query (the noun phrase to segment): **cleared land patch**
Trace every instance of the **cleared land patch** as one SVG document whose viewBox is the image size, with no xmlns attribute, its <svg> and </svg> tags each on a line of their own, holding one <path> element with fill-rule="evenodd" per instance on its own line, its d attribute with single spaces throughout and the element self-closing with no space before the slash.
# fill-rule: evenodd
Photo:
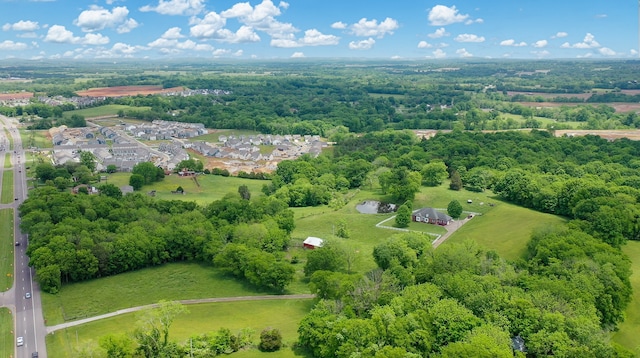
<svg viewBox="0 0 640 358">
<path fill-rule="evenodd" d="M 120 309 L 145 305 L 155 303 L 161 300 L 179 300 L 214 297 L 230 297 L 263 295 L 269 293 L 257 290 L 243 282 L 226 275 L 210 266 L 194 263 L 183 262 L 163 265 L 94 280 L 64 285 L 58 294 L 54 295 L 43 293 L 42 298 L 44 314 L 47 325 L 53 325 L 116 311 Z M 286 292 L 289 293 L 309 293 L 305 292 Z"/>
<path fill-rule="evenodd" d="M 184 87 L 163 88 L 161 85 L 137 85 L 135 86 L 120 86 L 96 88 L 76 92 L 79 96 L 100 97 L 120 97 L 124 96 L 147 95 L 175 92 L 184 90 Z"/>
<path fill-rule="evenodd" d="M 177 317 L 171 326 L 170 339 L 177 342 L 184 343 L 194 334 L 215 331 L 221 328 L 229 328 L 234 334 L 244 328 L 250 328 L 255 331 L 254 340 L 256 346 L 259 341 L 259 335 L 263 328 L 271 327 L 279 329 L 283 337 L 283 342 L 288 346 L 276 353 L 263 353 L 254 348 L 233 354 L 233 357 L 275 357 L 296 357 L 291 347 L 297 339 L 297 330 L 298 324 L 304 315 L 312 308 L 314 300 L 279 300 L 255 302 L 231 302 L 194 305 L 187 306 L 189 313 Z M 81 326 L 66 329 L 47 336 L 47 348 L 50 357 L 72 357 L 77 347 L 83 347 L 96 345 L 100 337 L 111 334 L 126 334 L 134 329 L 137 319 L 137 314 L 133 313 L 86 324 Z"/>
</svg>

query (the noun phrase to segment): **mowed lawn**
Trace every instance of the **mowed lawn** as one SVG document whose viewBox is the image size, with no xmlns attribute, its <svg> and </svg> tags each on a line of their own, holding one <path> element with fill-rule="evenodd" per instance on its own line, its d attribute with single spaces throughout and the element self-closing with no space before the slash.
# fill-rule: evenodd
<svg viewBox="0 0 640 358">
<path fill-rule="evenodd" d="M 2 187 L 1 194 L 0 203 L 5 204 L 9 204 L 14 201 L 14 174 L 12 170 L 5 170 L 3 174 L 2 181 Z"/>
<path fill-rule="evenodd" d="M 33 147 L 41 149 L 46 149 L 53 148 L 53 144 L 51 139 L 49 138 L 47 130 L 22 130 L 21 128 L 20 132 L 23 148 L 28 148 Z"/>
<path fill-rule="evenodd" d="M 626 245 L 622 248 L 623 252 L 631 259 L 632 265 L 632 274 L 630 279 L 633 291 L 632 301 L 629 304 L 626 310 L 626 318 L 624 322 L 619 325 L 619 330 L 612 335 L 612 340 L 617 343 L 633 351 L 636 355 L 636 357 L 640 357 L 640 341 L 638 338 L 640 331 L 640 242 L 636 241 L 628 241 Z"/>
<path fill-rule="evenodd" d="M 116 311 L 120 309 L 156 303 L 161 300 L 177 300 L 219 297 L 228 297 L 266 295 L 271 293 L 256 289 L 244 282 L 225 275 L 211 266 L 195 263 L 182 262 L 163 265 L 103 278 L 83 282 L 64 285 L 58 294 L 54 295 L 43 293 L 42 298 L 44 316 L 47 325 L 53 325 Z M 308 293 L 308 289 L 303 286 L 303 290 L 289 291 L 285 293 Z"/>
<path fill-rule="evenodd" d="M 13 330 L 14 329 L 13 318 L 10 310 L 4 307 L 0 307 L 0 357 L 12 357 L 14 353 L 15 341 Z"/>
<path fill-rule="evenodd" d="M 192 177 L 181 177 L 176 174 L 172 174 L 165 177 L 162 181 L 143 186 L 140 192 L 145 193 L 156 190 L 156 198 L 167 200 L 175 200 L 194 201 L 201 205 L 207 205 L 213 201 L 221 199 L 227 194 L 238 195 L 238 189 L 241 185 L 245 185 L 249 188 L 252 198 L 263 195 L 261 191 L 263 185 L 269 183 L 269 181 L 248 179 L 233 177 L 226 177 L 215 175 L 199 175 L 196 182 Z M 108 175 L 107 182 L 118 186 L 128 185 L 130 173 L 115 173 Z M 180 185 L 184 190 L 185 194 L 172 194 Z"/>
<path fill-rule="evenodd" d="M 525 253 L 526 247 L 533 231 L 539 228 L 564 224 L 566 220 L 558 216 L 542 213 L 505 202 L 493 200 L 494 206 L 483 214 L 476 216 L 455 232 L 444 244 L 445 245 L 466 240 L 476 241 L 482 247 L 495 251 L 503 258 L 512 260 L 519 258 Z"/>
<path fill-rule="evenodd" d="M 0 291 L 4 292 L 10 289 L 13 284 L 14 262 L 14 254 L 13 209 L 0 209 Z"/>
<path fill-rule="evenodd" d="M 69 111 L 64 113 L 65 117 L 70 117 L 75 114 L 88 118 L 115 115 L 121 110 L 126 111 L 130 110 L 141 111 L 148 110 L 150 107 L 135 107 L 126 105 L 111 104 L 107 105 Z"/>
<path fill-rule="evenodd" d="M 234 353 L 233 357 L 296 357 L 291 348 L 297 339 L 297 328 L 301 319 L 309 312 L 315 301 L 308 299 L 302 300 L 281 300 L 247 301 L 212 303 L 185 306 L 189 312 L 176 318 L 171 327 L 170 334 L 170 339 L 182 344 L 186 343 L 191 336 L 209 332 L 214 332 L 222 328 L 229 328 L 234 334 L 245 328 L 253 329 L 253 343 L 258 346 L 260 332 L 267 327 L 276 328 L 281 331 L 285 348 L 275 353 L 262 353 L 254 347 L 242 352 Z M 101 337 L 111 334 L 129 334 L 136 328 L 139 313 L 131 313 L 61 330 L 47 336 L 47 350 L 49 356 L 58 358 L 73 357 L 77 347 L 84 347 L 97 345 Z"/>
</svg>

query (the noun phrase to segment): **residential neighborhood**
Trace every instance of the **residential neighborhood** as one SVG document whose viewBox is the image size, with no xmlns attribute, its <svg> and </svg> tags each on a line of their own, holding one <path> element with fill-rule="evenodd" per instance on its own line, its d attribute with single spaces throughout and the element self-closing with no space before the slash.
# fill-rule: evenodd
<svg viewBox="0 0 640 358">
<path fill-rule="evenodd" d="M 316 157 L 328 144 L 318 136 L 286 135 L 220 135 L 217 142 L 198 141 L 197 137 L 207 134 L 208 130 L 200 123 L 186 123 L 158 120 L 147 123 L 123 123 L 110 127 L 96 125 L 81 128 L 55 127 L 49 130 L 53 144 L 52 159 L 55 164 L 63 164 L 69 161 L 79 161 L 80 151 L 90 151 L 97 159 L 97 170 L 105 170 L 110 165 L 115 165 L 118 171 L 129 172 L 137 163 L 149 161 L 169 171 L 175 170 L 178 163 L 189 158 L 189 150 L 209 158 L 218 159 L 218 163 L 233 173 L 240 170 L 249 171 L 275 171 L 278 161 L 294 159 L 306 154 Z"/>
</svg>

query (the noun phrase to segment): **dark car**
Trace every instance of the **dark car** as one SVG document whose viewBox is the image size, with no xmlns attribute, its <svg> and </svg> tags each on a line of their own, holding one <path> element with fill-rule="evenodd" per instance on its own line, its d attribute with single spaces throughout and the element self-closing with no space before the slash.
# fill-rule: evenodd
<svg viewBox="0 0 640 358">
<path fill-rule="evenodd" d="M 33 352 L 32 354 L 32 358 L 38 358 L 38 352 Z"/>
<path fill-rule="evenodd" d="M 20 242 L 15 242 L 15 246 L 20 246 Z"/>
</svg>

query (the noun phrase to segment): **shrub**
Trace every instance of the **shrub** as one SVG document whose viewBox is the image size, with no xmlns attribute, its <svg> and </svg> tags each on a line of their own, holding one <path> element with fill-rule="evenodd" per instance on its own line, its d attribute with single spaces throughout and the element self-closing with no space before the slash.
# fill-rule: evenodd
<svg viewBox="0 0 640 358">
<path fill-rule="evenodd" d="M 261 332 L 260 337 L 260 341 L 259 348 L 261 351 L 270 352 L 278 351 L 282 346 L 282 337 L 281 333 L 278 329 L 272 328 L 266 328 Z"/>
</svg>

